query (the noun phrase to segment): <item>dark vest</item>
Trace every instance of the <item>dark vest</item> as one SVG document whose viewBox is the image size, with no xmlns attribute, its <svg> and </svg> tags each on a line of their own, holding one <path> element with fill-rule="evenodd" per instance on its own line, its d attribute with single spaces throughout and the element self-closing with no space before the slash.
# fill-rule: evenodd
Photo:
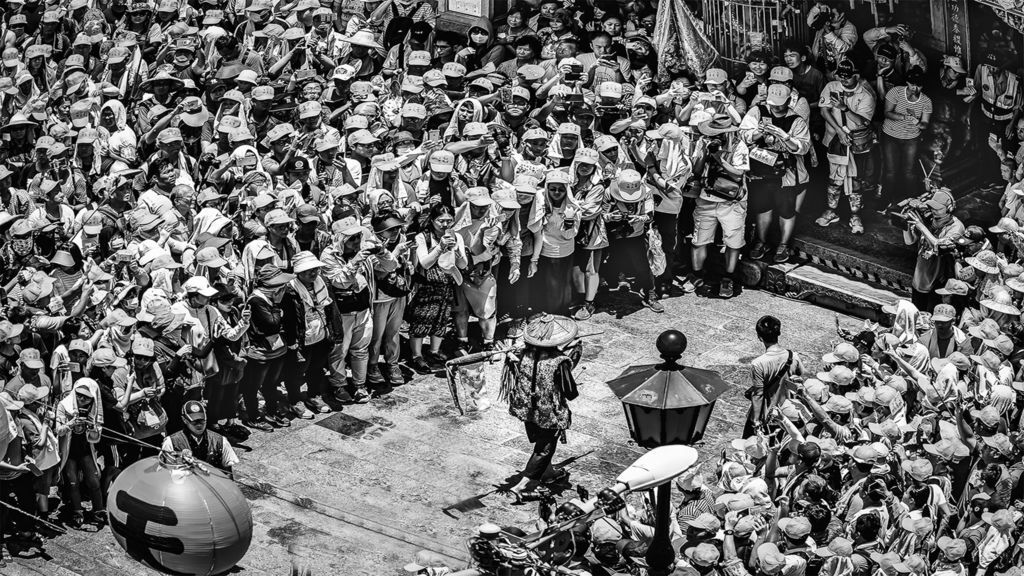
<svg viewBox="0 0 1024 576">
<path fill-rule="evenodd" d="M 195 458 L 212 465 L 220 469 L 224 469 L 223 462 L 223 437 L 217 433 L 209 430 L 205 432 L 204 437 L 199 441 L 194 440 L 191 434 L 181 430 L 171 435 L 170 439 L 174 450 L 179 452 L 185 449 L 189 449 Z"/>
<path fill-rule="evenodd" d="M 749 176 L 756 179 L 765 178 L 781 178 L 794 161 L 793 153 L 773 150 L 779 156 L 774 166 L 768 166 L 756 160 L 750 162 Z M 766 105 L 758 105 L 762 121 L 767 121 L 784 131 L 788 134 L 794 122 L 799 116 L 795 114 L 788 114 L 780 118 L 774 117 Z"/>
</svg>

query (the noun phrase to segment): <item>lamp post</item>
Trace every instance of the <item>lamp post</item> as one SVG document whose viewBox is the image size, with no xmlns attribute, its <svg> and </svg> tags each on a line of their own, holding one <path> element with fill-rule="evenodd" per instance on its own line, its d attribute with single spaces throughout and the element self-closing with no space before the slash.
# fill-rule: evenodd
<svg viewBox="0 0 1024 576">
<path fill-rule="evenodd" d="M 686 336 L 676 330 L 667 330 L 658 337 L 656 345 L 663 362 L 658 364 L 630 366 L 622 375 L 607 384 L 622 402 L 631 436 L 638 445 L 647 448 L 676 444 L 690 444 L 702 438 L 717 398 L 730 388 L 718 372 L 684 366 L 678 362 L 687 346 Z M 645 558 L 651 575 L 663 575 L 672 572 L 675 557 L 669 534 L 671 511 L 671 478 L 657 486 L 655 534 Z"/>
</svg>

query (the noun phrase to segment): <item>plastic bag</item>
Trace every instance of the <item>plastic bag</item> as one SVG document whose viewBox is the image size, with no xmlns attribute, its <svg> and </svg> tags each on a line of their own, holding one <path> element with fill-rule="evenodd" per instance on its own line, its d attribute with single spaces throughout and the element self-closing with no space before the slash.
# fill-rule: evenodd
<svg viewBox="0 0 1024 576">
<path fill-rule="evenodd" d="M 666 257 L 662 247 L 662 240 L 660 234 L 656 228 L 652 227 L 648 231 L 648 240 L 647 255 L 652 275 L 655 277 L 661 276 L 665 271 L 666 267 Z"/>
</svg>

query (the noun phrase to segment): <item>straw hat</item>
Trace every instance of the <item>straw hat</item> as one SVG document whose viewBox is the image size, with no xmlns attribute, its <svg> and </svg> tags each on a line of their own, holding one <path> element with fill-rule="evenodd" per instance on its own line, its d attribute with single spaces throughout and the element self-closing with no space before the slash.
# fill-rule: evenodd
<svg viewBox="0 0 1024 576">
<path fill-rule="evenodd" d="M 542 314 L 529 320 L 525 328 L 523 337 L 526 344 L 538 347 L 558 347 L 566 344 L 574 340 L 578 334 L 579 329 L 577 323 L 569 317 L 546 314 Z"/>
<path fill-rule="evenodd" d="M 727 114 L 719 114 L 712 118 L 698 124 L 698 129 L 701 134 L 707 136 L 715 136 L 736 131 L 740 128 L 733 124 L 732 120 Z"/>
<path fill-rule="evenodd" d="M 965 258 L 965 262 L 972 267 L 984 273 L 993 274 L 999 273 L 999 268 L 998 259 L 995 253 L 990 250 L 982 250 L 973 256 Z"/>
<path fill-rule="evenodd" d="M 350 36 L 342 36 L 341 40 L 353 45 L 361 46 L 378 50 L 382 50 L 383 48 L 380 44 L 375 41 L 373 32 L 371 30 L 363 28 L 358 30 Z"/>
<path fill-rule="evenodd" d="M 992 297 L 981 301 L 981 305 L 995 312 L 1016 316 L 1020 316 L 1021 312 L 1017 307 L 1013 305 L 1012 298 L 1009 293 L 1005 289 L 993 290 Z"/>
</svg>

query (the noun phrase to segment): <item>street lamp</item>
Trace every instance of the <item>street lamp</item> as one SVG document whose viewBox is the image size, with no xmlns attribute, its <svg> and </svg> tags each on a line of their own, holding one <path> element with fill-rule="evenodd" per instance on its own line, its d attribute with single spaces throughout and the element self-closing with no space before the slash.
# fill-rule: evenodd
<svg viewBox="0 0 1024 576">
<path fill-rule="evenodd" d="M 658 337 L 656 345 L 664 362 L 657 364 L 632 366 L 607 384 L 622 402 L 631 436 L 639 446 L 649 448 L 675 444 L 690 444 L 702 438 L 716 400 L 730 387 L 717 372 L 684 366 L 678 363 L 687 346 L 686 336 L 676 330 L 667 330 Z M 669 534 L 671 511 L 671 481 L 657 485 L 655 534 L 645 558 L 651 575 L 669 574 L 672 570 L 675 557 Z"/>
</svg>

